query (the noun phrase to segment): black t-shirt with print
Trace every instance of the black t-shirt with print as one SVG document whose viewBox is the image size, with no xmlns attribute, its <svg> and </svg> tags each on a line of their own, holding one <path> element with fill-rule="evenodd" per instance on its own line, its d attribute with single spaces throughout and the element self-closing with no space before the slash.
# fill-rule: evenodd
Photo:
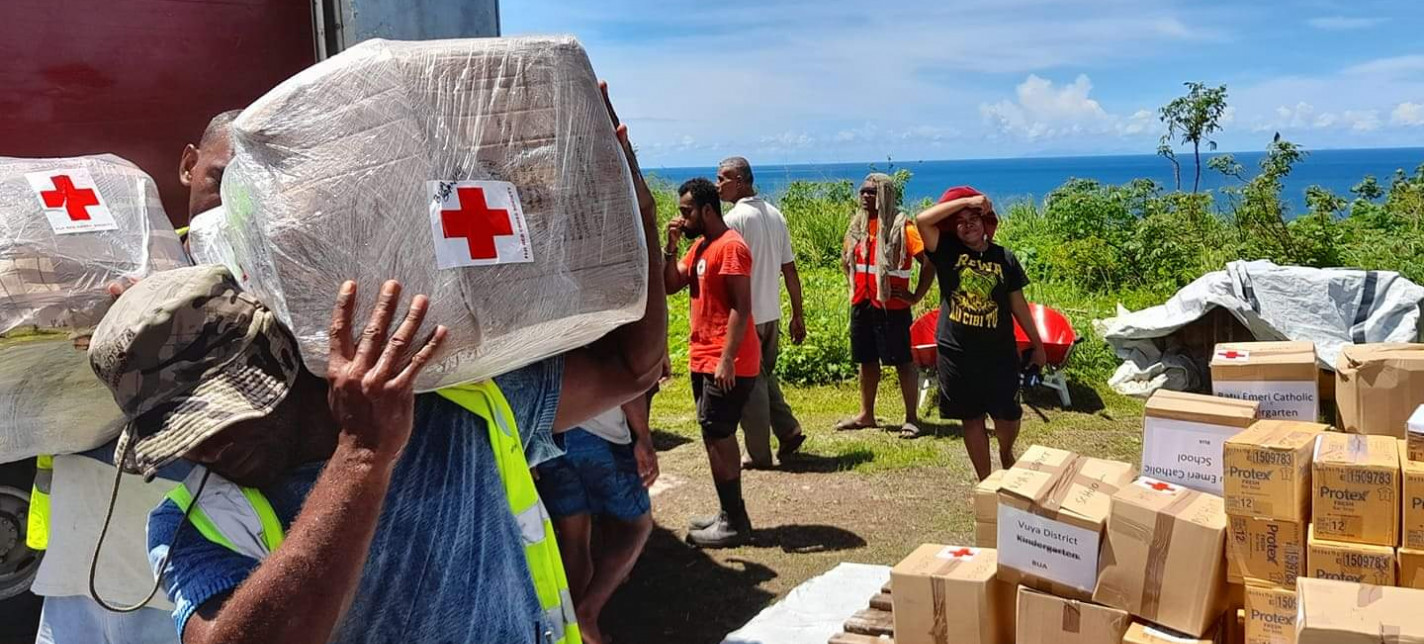
<svg viewBox="0 0 1424 644">
<path fill-rule="evenodd" d="M 936 340 L 940 348 L 949 351 L 977 354 L 1015 352 L 1010 293 L 1023 289 L 1029 282 L 1021 265 L 1012 252 L 994 242 L 982 253 L 970 249 L 951 234 L 943 234 L 936 249 L 928 254 L 936 269 L 941 293 L 941 307 Z"/>
</svg>

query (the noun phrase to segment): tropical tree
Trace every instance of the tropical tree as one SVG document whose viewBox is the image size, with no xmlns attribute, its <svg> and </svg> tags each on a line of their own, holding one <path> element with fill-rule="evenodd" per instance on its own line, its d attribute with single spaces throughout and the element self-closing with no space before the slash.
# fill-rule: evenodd
<svg viewBox="0 0 1424 644">
<path fill-rule="evenodd" d="M 1188 93 L 1173 100 L 1159 110 L 1160 119 L 1169 128 L 1163 142 L 1179 139 L 1182 144 L 1192 144 L 1195 162 L 1194 193 L 1199 190 L 1201 174 L 1200 148 L 1204 142 L 1210 150 L 1216 150 L 1216 143 L 1209 138 L 1211 134 L 1221 130 L 1220 121 L 1226 109 L 1227 89 L 1225 85 L 1211 88 L 1200 82 L 1187 82 Z"/>
<path fill-rule="evenodd" d="M 1180 164 L 1171 145 L 1171 138 L 1164 134 L 1157 149 L 1157 154 L 1167 159 L 1172 164 L 1175 184 L 1175 190 L 1181 191 L 1181 171 Z"/>
</svg>

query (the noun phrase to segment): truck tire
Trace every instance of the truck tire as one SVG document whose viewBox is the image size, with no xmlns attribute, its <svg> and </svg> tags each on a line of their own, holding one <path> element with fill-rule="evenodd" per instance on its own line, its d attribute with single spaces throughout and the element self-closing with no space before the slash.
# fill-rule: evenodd
<svg viewBox="0 0 1424 644">
<path fill-rule="evenodd" d="M 25 542 L 27 527 L 27 514 L 30 496 L 28 491 L 8 486 L 0 486 L 0 601 L 27 592 L 38 571 L 43 552 L 31 550 Z"/>
</svg>

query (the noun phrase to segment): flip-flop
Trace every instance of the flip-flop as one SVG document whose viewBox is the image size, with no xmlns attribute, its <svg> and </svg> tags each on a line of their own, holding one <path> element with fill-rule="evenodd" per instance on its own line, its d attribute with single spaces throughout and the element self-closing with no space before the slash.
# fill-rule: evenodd
<svg viewBox="0 0 1424 644">
<path fill-rule="evenodd" d="M 919 438 L 928 434 L 914 423 L 906 422 L 900 428 L 901 438 L 910 439 Z"/>
<path fill-rule="evenodd" d="M 855 418 L 847 418 L 835 424 L 834 430 L 843 431 L 851 431 L 855 430 L 875 428 L 877 425 L 873 423 L 868 424 L 857 421 Z"/>
</svg>

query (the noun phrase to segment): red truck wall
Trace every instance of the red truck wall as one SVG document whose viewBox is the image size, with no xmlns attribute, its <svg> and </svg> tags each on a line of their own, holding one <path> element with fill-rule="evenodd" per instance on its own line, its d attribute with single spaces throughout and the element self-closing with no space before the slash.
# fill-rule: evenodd
<svg viewBox="0 0 1424 644">
<path fill-rule="evenodd" d="M 0 156 L 57 157 L 110 152 L 135 162 L 157 180 L 167 212 L 176 227 L 187 224 L 187 193 L 178 181 L 177 169 L 183 145 L 197 141 L 211 116 L 225 110 L 241 108 L 281 81 L 314 62 L 310 3 L 305 0 L 0 0 Z"/>
</svg>

